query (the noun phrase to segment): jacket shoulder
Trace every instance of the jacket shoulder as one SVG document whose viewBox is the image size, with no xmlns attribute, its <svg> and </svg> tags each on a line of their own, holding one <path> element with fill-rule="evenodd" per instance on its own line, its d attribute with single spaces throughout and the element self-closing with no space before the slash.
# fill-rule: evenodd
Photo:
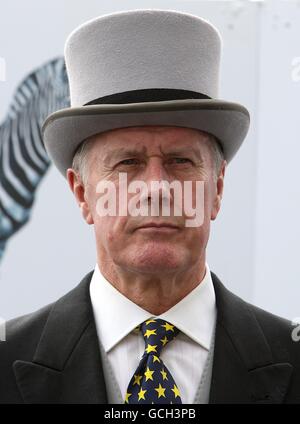
<svg viewBox="0 0 300 424">
<path fill-rule="evenodd" d="M 285 329 L 290 329 L 291 327 L 291 321 L 286 318 L 282 317 L 271 312 L 267 310 L 257 306 L 251 303 L 244 301 L 247 305 L 252 311 L 255 315 L 257 319 L 266 329 L 270 328 L 270 330 L 274 329 L 274 325 L 276 328 Z"/>
<path fill-rule="evenodd" d="M 252 311 L 268 342 L 273 352 L 280 352 L 283 359 L 289 356 L 296 365 L 300 368 L 300 327 L 295 326 L 292 321 L 274 314 L 259 307 L 246 302 L 248 307 Z"/>
<path fill-rule="evenodd" d="M 23 403 L 16 382 L 13 369 L 13 363 L 17 360 L 31 361 L 32 359 L 44 327 L 52 307 L 52 303 L 36 311 L 7 321 L 5 326 L 6 334 L 5 341 L 0 341 L 0 404 L 5 403 Z"/>
<path fill-rule="evenodd" d="M 21 358 L 25 360 L 31 358 L 34 352 L 49 314 L 52 308 L 53 304 L 49 304 L 31 313 L 14 318 L 6 322 L 5 327 L 5 332 L 6 334 L 5 341 L 0 342 L 0 367 L 6 359 L 13 358 L 14 356 L 17 358 Z"/>
<path fill-rule="evenodd" d="M 211 272 L 217 297 L 218 305 L 221 308 L 222 318 L 226 320 L 228 327 L 238 328 L 240 332 L 247 334 L 251 333 L 249 325 L 255 325 L 259 330 L 258 337 L 259 333 L 269 345 L 274 360 L 291 362 L 295 365 L 300 368 L 300 339 L 300 325 L 297 329 L 290 320 L 274 314 L 251 303 L 241 298 L 226 288 L 215 273 Z"/>
<path fill-rule="evenodd" d="M 61 304 L 61 311 L 68 310 L 68 305 L 73 302 L 80 302 L 85 294 L 89 295 L 88 292 L 89 283 L 93 270 L 86 275 L 78 285 L 58 299 L 31 313 L 17 317 L 6 322 L 6 341 L 0 343 L 0 372 L 2 364 L 8 360 L 12 361 L 15 359 L 28 360 L 32 360 L 35 352 L 48 318 L 55 306 Z"/>
<path fill-rule="evenodd" d="M 19 351 L 25 351 L 32 345 L 39 340 L 42 331 L 54 303 L 51 303 L 33 312 L 12 319 L 6 322 L 6 340 L 0 346 L 0 353 L 2 348 L 8 348 L 14 345 Z"/>
<path fill-rule="evenodd" d="M 251 308 L 261 328 L 271 350 L 273 358 L 276 362 L 290 364 L 293 368 L 293 375 L 286 398 L 286 402 L 300 403 L 299 389 L 300 385 L 300 326 L 298 325 L 294 326 L 292 322 L 279 316 L 275 315 L 256 306 L 247 304 L 249 308 Z"/>
</svg>

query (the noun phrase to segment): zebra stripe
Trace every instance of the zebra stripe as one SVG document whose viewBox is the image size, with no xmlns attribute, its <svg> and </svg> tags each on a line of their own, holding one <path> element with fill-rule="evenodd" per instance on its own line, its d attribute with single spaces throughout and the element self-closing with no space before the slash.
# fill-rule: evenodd
<svg viewBox="0 0 300 424">
<path fill-rule="evenodd" d="M 58 57 L 46 63 L 32 72 L 20 83 L 15 92 L 4 121 L 0 124 L 0 261 L 3 255 L 7 241 L 15 233 L 29 220 L 34 201 L 36 191 L 42 179 L 49 167 L 50 161 L 43 145 L 41 128 L 44 121 L 49 114 L 70 105 L 68 80 L 63 57 Z"/>
</svg>

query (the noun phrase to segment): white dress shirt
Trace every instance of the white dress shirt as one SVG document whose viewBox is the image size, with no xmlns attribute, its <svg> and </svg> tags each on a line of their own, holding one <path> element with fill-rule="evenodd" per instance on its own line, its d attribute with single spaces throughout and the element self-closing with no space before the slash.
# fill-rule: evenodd
<svg viewBox="0 0 300 424">
<path fill-rule="evenodd" d="M 214 289 L 208 264 L 206 262 L 206 273 L 203 279 L 189 294 L 167 311 L 156 317 L 121 294 L 101 273 L 97 264 L 90 283 L 90 294 L 97 332 L 112 367 L 122 395 L 124 400 L 128 385 L 137 367 L 144 352 L 145 344 L 142 334 L 133 331 L 140 323 L 153 317 L 165 320 L 176 326 L 181 331 L 175 339 L 163 348 L 160 357 L 172 375 L 175 382 L 180 391 L 182 403 L 193 403 L 197 389 L 199 385 L 212 338 L 216 320 L 216 306 Z"/>
</svg>

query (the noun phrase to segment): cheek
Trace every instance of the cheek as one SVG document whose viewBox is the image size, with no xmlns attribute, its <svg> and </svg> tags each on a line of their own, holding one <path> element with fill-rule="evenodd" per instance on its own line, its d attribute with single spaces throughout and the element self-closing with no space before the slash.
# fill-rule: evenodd
<svg viewBox="0 0 300 424">
<path fill-rule="evenodd" d="M 84 196 L 89 210 L 92 215 L 94 220 L 97 219 L 96 207 L 97 197 L 98 196 L 96 192 L 96 190 L 94 186 L 89 184 L 86 188 L 85 190 L 85 194 Z"/>
<path fill-rule="evenodd" d="M 190 219 L 192 213 L 195 214 L 196 212 L 198 216 L 204 216 L 204 220 L 209 215 L 211 207 L 212 188 L 210 183 L 207 181 L 200 181 L 193 181 L 192 186 L 190 185 L 188 189 L 184 188 L 184 193 L 182 197 L 183 213 L 185 219 Z"/>
<path fill-rule="evenodd" d="M 110 216 L 106 216 L 102 217 L 98 217 L 95 221 L 95 231 L 98 239 L 101 239 L 104 244 L 115 244 L 120 243 L 122 239 L 126 236 L 125 229 L 124 229 L 126 221 L 126 217 Z"/>
<path fill-rule="evenodd" d="M 203 224 L 196 229 L 194 229 L 194 232 L 191 238 L 188 248 L 190 252 L 192 257 L 196 259 L 205 251 L 209 239 L 210 229 L 210 220 L 205 218 Z"/>
<path fill-rule="evenodd" d="M 190 240 L 190 244 L 197 246 L 201 245 L 202 243 L 206 238 L 208 232 L 209 226 L 209 220 L 205 219 L 204 222 L 200 226 L 189 229 L 186 238 L 188 240 Z"/>
<path fill-rule="evenodd" d="M 204 205 L 206 214 L 210 212 L 212 206 L 213 200 L 215 193 L 215 188 L 214 181 L 210 179 L 209 181 L 205 182 L 204 199 Z"/>
</svg>

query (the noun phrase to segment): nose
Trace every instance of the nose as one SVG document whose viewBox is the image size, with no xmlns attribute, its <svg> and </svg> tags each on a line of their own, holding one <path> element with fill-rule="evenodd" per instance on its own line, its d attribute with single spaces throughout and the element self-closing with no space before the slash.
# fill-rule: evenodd
<svg viewBox="0 0 300 424">
<path fill-rule="evenodd" d="M 149 203 L 150 201 L 157 202 L 167 202 L 167 205 L 171 200 L 171 195 L 165 184 L 153 184 L 153 182 L 157 182 L 162 183 L 162 181 L 170 182 L 170 177 L 165 168 L 162 157 L 152 155 L 149 159 L 143 175 L 144 182 L 146 183 L 147 188 L 147 199 Z M 145 195 L 146 193 L 144 193 L 141 200 L 144 201 L 146 200 Z"/>
<path fill-rule="evenodd" d="M 169 177 L 166 171 L 164 166 L 163 159 L 157 155 L 158 156 L 154 155 L 149 158 L 149 159 L 146 167 L 144 176 L 145 180 L 144 181 L 148 184 L 152 182 L 150 181 L 156 181 L 169 180 Z"/>
</svg>

